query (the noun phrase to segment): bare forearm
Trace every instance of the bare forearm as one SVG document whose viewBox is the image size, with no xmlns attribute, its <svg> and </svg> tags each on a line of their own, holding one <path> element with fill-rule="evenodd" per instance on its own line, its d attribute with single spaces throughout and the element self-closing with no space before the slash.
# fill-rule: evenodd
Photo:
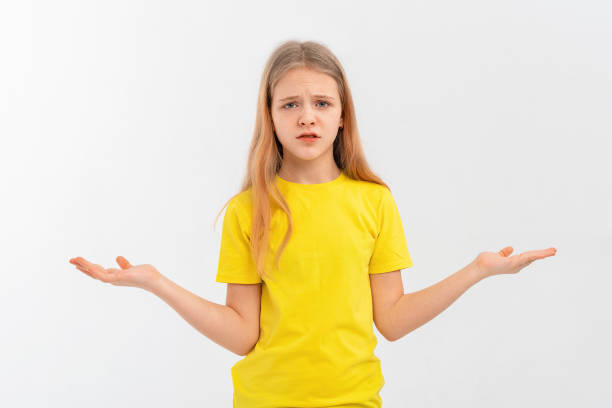
<svg viewBox="0 0 612 408">
<path fill-rule="evenodd" d="M 470 263 L 465 267 L 441 281 L 420 291 L 404 294 L 390 310 L 391 315 L 390 319 L 391 325 L 388 337 L 391 341 L 397 340 L 431 320 L 447 308 L 460 296 L 468 289 L 481 279 L 473 263 Z"/>
<path fill-rule="evenodd" d="M 254 342 L 250 335 L 247 324 L 235 310 L 228 306 L 211 302 L 185 289 L 161 275 L 149 291 L 163 300 L 169 305 L 193 327 L 219 345 L 239 355 L 244 355 L 250 351 Z"/>
</svg>

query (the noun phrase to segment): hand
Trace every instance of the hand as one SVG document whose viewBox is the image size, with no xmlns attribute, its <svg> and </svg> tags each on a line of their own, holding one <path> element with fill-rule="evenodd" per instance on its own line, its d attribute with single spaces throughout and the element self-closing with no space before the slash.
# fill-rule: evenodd
<svg viewBox="0 0 612 408">
<path fill-rule="evenodd" d="M 513 251 L 513 247 L 509 246 L 496 253 L 492 252 L 483 252 L 478 255 L 474 261 L 481 279 L 491 276 L 501 274 L 514 274 L 529 265 L 535 260 L 545 258 L 556 254 L 556 248 L 551 248 L 540 250 L 529 251 L 509 257 L 508 257 Z"/>
<path fill-rule="evenodd" d="M 80 270 L 91 277 L 106 283 L 110 283 L 117 286 L 127 286 L 138 287 L 149 291 L 155 281 L 162 275 L 151 265 L 146 264 L 133 266 L 123 256 L 118 256 L 116 260 L 121 269 L 110 268 L 106 269 L 99 265 L 90 262 L 81 257 L 72 258 L 69 262 L 76 266 Z"/>
</svg>

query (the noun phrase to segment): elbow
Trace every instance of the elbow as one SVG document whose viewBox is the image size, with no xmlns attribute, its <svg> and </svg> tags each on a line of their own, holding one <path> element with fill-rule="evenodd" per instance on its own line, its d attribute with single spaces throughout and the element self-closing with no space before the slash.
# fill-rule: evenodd
<svg viewBox="0 0 612 408">
<path fill-rule="evenodd" d="M 415 329 L 412 329 L 408 331 L 403 333 L 392 333 L 392 335 L 388 335 L 384 337 L 390 342 L 394 342 L 401 339 L 402 338 L 414 330 Z"/>
<path fill-rule="evenodd" d="M 397 338 L 394 334 L 387 330 L 381 330 L 381 329 L 378 325 L 376 326 L 379 332 L 387 341 L 392 342 L 396 341 L 397 339 Z"/>
<path fill-rule="evenodd" d="M 395 329 L 393 330 L 379 330 L 379 331 L 387 341 L 391 342 L 395 342 L 403 337 L 410 332 L 403 332 L 399 330 Z"/>
<path fill-rule="evenodd" d="M 245 351 L 242 351 L 238 353 L 237 354 L 241 356 L 245 356 L 249 354 L 252 350 L 255 347 L 251 347 Z"/>
<path fill-rule="evenodd" d="M 399 337 L 388 335 L 383 335 L 387 341 L 391 342 L 395 342 L 398 338 Z"/>
<path fill-rule="evenodd" d="M 245 356 L 249 354 L 254 348 L 257 342 L 257 341 L 253 342 L 249 342 L 247 348 L 238 353 L 237 354 L 241 356 Z"/>
</svg>

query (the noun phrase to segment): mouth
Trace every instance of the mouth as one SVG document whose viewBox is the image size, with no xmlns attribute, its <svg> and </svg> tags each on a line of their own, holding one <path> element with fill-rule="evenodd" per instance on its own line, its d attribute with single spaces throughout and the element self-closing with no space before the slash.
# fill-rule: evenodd
<svg viewBox="0 0 612 408">
<path fill-rule="evenodd" d="M 312 132 L 306 132 L 304 133 L 303 133 L 297 137 L 298 139 L 309 140 L 314 140 L 320 138 L 316 133 Z"/>
</svg>

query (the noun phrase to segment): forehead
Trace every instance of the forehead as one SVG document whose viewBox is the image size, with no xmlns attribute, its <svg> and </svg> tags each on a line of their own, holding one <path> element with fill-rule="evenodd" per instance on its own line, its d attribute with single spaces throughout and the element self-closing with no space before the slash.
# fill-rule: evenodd
<svg viewBox="0 0 612 408">
<path fill-rule="evenodd" d="M 338 98 L 338 91 L 336 81 L 329 75 L 312 69 L 304 68 L 299 68 L 294 68 L 285 72 L 277 83 L 273 92 L 273 98 L 276 99 L 303 93 L 320 94 L 327 95 Z"/>
</svg>

